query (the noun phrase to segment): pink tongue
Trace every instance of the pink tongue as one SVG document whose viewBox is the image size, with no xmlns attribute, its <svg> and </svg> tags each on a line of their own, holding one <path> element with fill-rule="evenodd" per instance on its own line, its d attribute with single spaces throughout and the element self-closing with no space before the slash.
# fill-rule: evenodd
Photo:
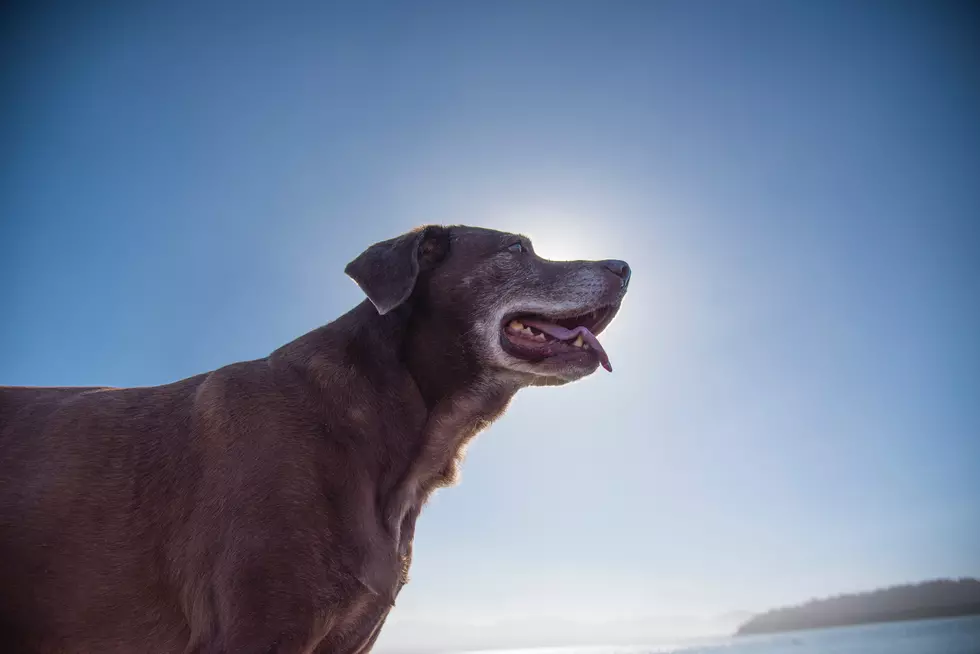
<svg viewBox="0 0 980 654">
<path fill-rule="evenodd" d="M 599 354 L 601 364 L 607 371 L 612 372 L 612 366 L 606 353 L 596 337 L 585 326 L 579 326 L 573 329 L 568 329 L 562 326 L 542 321 L 521 319 L 521 323 L 535 328 L 561 341 L 570 341 L 581 335 L 584 341 Z"/>
</svg>

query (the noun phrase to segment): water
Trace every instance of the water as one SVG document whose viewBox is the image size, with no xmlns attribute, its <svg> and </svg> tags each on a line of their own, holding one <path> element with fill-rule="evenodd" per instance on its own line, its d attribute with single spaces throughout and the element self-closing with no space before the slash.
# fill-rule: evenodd
<svg viewBox="0 0 980 654">
<path fill-rule="evenodd" d="M 676 647 L 592 647 L 509 650 L 498 650 L 495 654 L 586 654 L 836 654 L 980 654 L 980 615 L 971 617 L 876 624 L 726 639 L 709 643 Z"/>
</svg>

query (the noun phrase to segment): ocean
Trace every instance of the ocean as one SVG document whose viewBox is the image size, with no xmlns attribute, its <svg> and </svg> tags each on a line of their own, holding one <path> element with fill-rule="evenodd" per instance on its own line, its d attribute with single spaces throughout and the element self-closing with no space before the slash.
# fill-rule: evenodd
<svg viewBox="0 0 980 654">
<path fill-rule="evenodd" d="M 886 623 L 733 638 L 677 646 L 583 647 L 494 650 L 493 654 L 783 654 L 980 654 L 980 616 L 958 618 Z M 479 654 L 491 654 L 489 650 Z"/>
</svg>

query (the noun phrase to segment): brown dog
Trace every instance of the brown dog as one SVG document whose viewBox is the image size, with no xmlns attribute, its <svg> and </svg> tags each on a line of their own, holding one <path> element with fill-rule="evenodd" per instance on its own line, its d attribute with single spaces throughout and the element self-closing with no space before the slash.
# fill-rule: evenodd
<svg viewBox="0 0 980 654">
<path fill-rule="evenodd" d="M 554 262 L 537 257 L 524 237 L 484 229 L 432 226 L 371 246 L 345 269 L 370 298 L 350 312 L 261 359 L 236 364 L 164 386 L 141 388 L 0 388 L 0 651 L 50 653 L 364 653 L 370 650 L 408 570 L 416 517 L 432 490 L 453 483 L 462 446 L 501 413 L 519 387 L 568 383 L 610 364 L 595 336 L 612 320 L 625 293 L 630 272 L 624 261 Z"/>
</svg>

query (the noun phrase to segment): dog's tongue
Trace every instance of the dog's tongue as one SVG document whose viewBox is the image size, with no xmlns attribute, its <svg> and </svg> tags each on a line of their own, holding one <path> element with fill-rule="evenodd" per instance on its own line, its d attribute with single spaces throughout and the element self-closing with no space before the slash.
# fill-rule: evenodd
<svg viewBox="0 0 980 654">
<path fill-rule="evenodd" d="M 583 339 L 591 348 L 595 350 L 600 358 L 601 365 L 608 371 L 612 373 L 612 366 L 606 353 L 596 337 L 585 326 L 579 326 L 573 329 L 568 329 L 559 325 L 542 321 L 526 319 L 520 320 L 525 325 L 533 327 L 561 341 L 571 341 L 581 335 Z"/>
</svg>

